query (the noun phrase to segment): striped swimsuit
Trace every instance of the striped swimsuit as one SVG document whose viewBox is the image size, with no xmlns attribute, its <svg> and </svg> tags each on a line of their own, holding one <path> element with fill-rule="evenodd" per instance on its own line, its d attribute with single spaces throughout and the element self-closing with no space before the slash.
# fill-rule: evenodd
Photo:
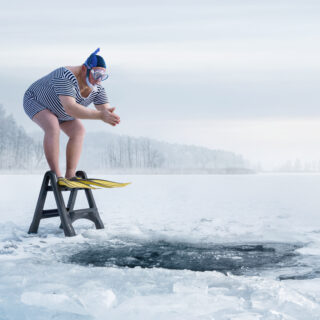
<svg viewBox="0 0 320 320">
<path fill-rule="evenodd" d="M 64 67 L 62 67 L 55 70 L 32 84 L 25 93 L 23 102 L 24 110 L 31 119 L 40 111 L 47 109 L 57 116 L 60 123 L 67 121 L 76 119 L 67 114 L 59 99 L 59 95 L 70 96 L 74 97 L 77 103 L 86 107 L 93 102 L 96 105 L 108 103 L 108 99 L 104 88 L 100 84 L 96 86 L 96 89 L 93 89 L 87 98 L 83 98 L 80 93 L 78 82 L 74 74 L 69 70 Z"/>
</svg>

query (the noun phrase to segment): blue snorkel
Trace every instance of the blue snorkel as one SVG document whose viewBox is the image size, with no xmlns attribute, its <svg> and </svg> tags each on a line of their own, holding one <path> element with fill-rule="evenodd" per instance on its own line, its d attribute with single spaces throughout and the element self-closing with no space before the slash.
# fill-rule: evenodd
<svg viewBox="0 0 320 320">
<path fill-rule="evenodd" d="M 101 67 L 106 68 L 106 65 L 104 59 L 100 56 L 96 54 L 100 51 L 100 48 L 97 48 L 86 60 L 84 64 L 87 68 L 87 72 L 86 79 L 87 84 L 91 89 L 95 89 L 97 87 L 93 85 L 92 85 L 89 80 L 90 70 L 95 67 Z"/>
<path fill-rule="evenodd" d="M 87 59 L 84 64 L 88 69 L 92 69 L 93 67 L 97 67 L 97 54 L 100 50 L 100 48 L 97 48 Z"/>
</svg>

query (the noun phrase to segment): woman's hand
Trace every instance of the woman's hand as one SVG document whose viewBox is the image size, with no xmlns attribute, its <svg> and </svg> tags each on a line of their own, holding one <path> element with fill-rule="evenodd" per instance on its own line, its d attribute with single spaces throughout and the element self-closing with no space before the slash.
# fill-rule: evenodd
<svg viewBox="0 0 320 320">
<path fill-rule="evenodd" d="M 114 107 L 110 108 L 102 108 L 104 109 L 100 110 L 101 116 L 101 120 L 105 122 L 111 124 L 109 125 L 115 126 L 120 123 L 120 117 L 114 113 L 113 113 L 115 109 Z"/>
</svg>

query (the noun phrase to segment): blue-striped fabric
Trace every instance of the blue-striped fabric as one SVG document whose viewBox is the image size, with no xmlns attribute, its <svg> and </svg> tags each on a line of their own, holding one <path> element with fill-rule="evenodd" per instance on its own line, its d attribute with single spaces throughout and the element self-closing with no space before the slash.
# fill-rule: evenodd
<svg viewBox="0 0 320 320">
<path fill-rule="evenodd" d="M 55 70 L 32 84 L 27 90 L 25 94 L 23 103 L 26 114 L 32 119 L 36 114 L 42 110 L 47 109 L 56 115 L 60 122 L 74 120 L 74 118 L 67 114 L 62 105 L 59 99 L 59 95 L 71 96 L 75 98 L 76 102 L 86 107 L 93 102 L 96 105 L 108 103 L 108 99 L 104 88 L 99 83 L 86 99 L 80 95 L 80 91 L 76 77 L 71 71 L 64 67 L 62 67 Z"/>
</svg>

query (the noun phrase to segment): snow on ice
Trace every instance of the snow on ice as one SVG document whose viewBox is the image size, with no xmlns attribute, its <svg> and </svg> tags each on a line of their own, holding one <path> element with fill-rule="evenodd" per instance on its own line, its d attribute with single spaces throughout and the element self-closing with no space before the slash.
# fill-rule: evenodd
<svg viewBox="0 0 320 320">
<path fill-rule="evenodd" d="M 125 188 L 93 191 L 106 230 L 95 230 L 91 222 L 84 220 L 75 221 L 76 237 L 65 238 L 59 226 L 58 217 L 41 221 L 38 235 L 28 235 L 27 230 L 31 222 L 43 176 L 35 175 L 1 175 L 2 196 L 0 208 L 0 319 L 42 319 L 196 319 L 225 320 L 230 319 L 311 320 L 320 319 L 320 217 L 320 199 L 318 195 L 320 175 L 193 175 L 115 176 L 101 177 L 116 181 L 131 181 L 132 185 Z M 77 208 L 86 207 L 86 198 L 79 195 Z M 54 208 L 54 199 L 49 197 L 47 208 Z M 211 271 L 194 271 L 199 265 Z M 164 264 L 171 258 L 173 264 Z"/>
</svg>

